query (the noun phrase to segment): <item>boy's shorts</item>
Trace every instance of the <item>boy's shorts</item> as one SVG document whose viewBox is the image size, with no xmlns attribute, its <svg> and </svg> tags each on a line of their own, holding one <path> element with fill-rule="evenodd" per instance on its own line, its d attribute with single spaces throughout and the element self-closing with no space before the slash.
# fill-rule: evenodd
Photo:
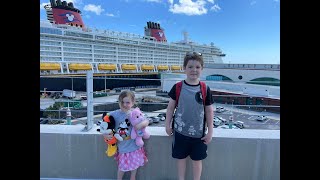
<svg viewBox="0 0 320 180">
<path fill-rule="evenodd" d="M 175 131 L 173 136 L 172 151 L 172 157 L 178 159 L 183 159 L 189 156 L 190 154 L 190 158 L 193 160 L 202 160 L 206 158 L 207 156 L 207 146 L 201 138 L 194 138 L 185 136 Z"/>
</svg>

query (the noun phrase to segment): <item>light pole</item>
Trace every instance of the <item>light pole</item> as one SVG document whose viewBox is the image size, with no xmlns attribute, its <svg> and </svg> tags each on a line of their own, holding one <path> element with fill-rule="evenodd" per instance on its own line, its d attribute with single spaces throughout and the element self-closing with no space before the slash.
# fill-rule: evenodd
<svg viewBox="0 0 320 180">
<path fill-rule="evenodd" d="M 232 124 L 233 118 L 233 109 L 234 111 L 233 106 L 233 99 L 232 101 L 232 105 L 231 112 L 231 116 L 229 116 L 229 129 L 233 129 L 232 128 L 233 122 Z"/>
</svg>

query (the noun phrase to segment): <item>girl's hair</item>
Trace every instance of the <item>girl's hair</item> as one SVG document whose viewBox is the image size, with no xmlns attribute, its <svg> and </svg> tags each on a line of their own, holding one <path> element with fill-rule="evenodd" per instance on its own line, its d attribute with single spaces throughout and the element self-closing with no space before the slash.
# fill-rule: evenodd
<svg viewBox="0 0 320 180">
<path fill-rule="evenodd" d="M 201 65 L 202 69 L 204 67 L 204 63 L 203 58 L 201 53 L 195 52 L 187 52 L 184 58 L 184 62 L 183 65 L 184 69 L 186 67 L 189 60 L 193 60 L 198 61 Z"/>
<path fill-rule="evenodd" d="M 135 96 L 133 92 L 131 91 L 129 91 L 125 90 L 127 91 L 122 91 L 119 96 L 118 99 L 119 103 L 121 104 L 124 98 L 127 97 L 129 97 L 132 101 L 134 105 L 135 101 Z"/>
</svg>

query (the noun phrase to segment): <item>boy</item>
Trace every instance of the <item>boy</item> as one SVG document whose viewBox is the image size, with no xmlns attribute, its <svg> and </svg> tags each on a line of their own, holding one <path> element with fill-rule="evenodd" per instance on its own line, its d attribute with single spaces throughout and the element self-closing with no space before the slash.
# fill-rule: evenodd
<svg viewBox="0 0 320 180">
<path fill-rule="evenodd" d="M 205 100 L 202 99 L 203 95 L 201 92 L 201 87 L 199 78 L 203 69 L 203 59 L 201 53 L 193 52 L 188 52 L 184 58 L 184 62 L 183 67 L 187 77 L 182 83 L 180 94 L 178 98 L 178 103 L 175 101 L 177 100 L 176 93 L 176 88 L 177 84 L 174 85 L 169 93 L 170 98 L 167 109 L 165 122 L 166 132 L 169 136 L 173 134 L 172 153 L 172 157 L 177 159 L 178 176 L 180 180 L 185 180 L 186 163 L 188 155 L 192 159 L 193 173 L 194 180 L 200 180 L 202 169 L 202 160 L 207 157 L 207 144 L 211 143 L 213 132 L 213 101 L 209 86 L 206 90 Z M 205 124 L 208 124 L 208 133 L 205 135 Z M 171 116 L 173 119 L 173 124 L 171 128 Z M 175 112 L 173 111 L 177 108 Z"/>
</svg>

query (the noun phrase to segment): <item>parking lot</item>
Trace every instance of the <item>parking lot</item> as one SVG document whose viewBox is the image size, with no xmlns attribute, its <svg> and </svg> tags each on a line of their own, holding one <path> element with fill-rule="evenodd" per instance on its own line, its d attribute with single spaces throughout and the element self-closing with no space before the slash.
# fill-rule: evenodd
<svg viewBox="0 0 320 180">
<path fill-rule="evenodd" d="M 250 114 L 227 110 L 223 112 L 215 112 L 215 116 L 219 116 L 227 120 L 228 122 L 230 116 L 233 116 L 233 122 L 240 121 L 242 121 L 244 124 L 244 128 L 249 129 L 265 129 L 280 130 L 280 118 L 275 117 L 266 115 L 267 119 L 262 121 L 258 121 L 257 119 L 259 114 L 253 114 L 255 113 Z"/>
<path fill-rule="evenodd" d="M 256 120 L 259 114 L 259 113 L 252 111 L 246 111 L 238 110 L 230 111 L 232 110 L 227 110 L 223 112 L 218 112 L 216 111 L 214 112 L 215 116 L 218 116 L 228 121 L 229 123 L 229 117 L 233 115 L 233 122 L 240 121 L 244 122 L 244 128 L 247 129 L 265 129 L 276 130 L 280 130 L 280 118 L 278 118 L 276 114 L 275 116 L 270 115 L 266 115 L 267 119 L 262 121 L 260 121 Z M 161 120 L 157 122 L 150 123 L 149 126 L 154 127 L 164 127 L 166 122 Z M 160 112 L 161 113 L 165 112 L 165 108 L 164 110 L 161 110 L 150 113 L 146 113 L 149 117 L 153 116 L 157 116 Z M 97 116 L 93 119 L 95 124 L 98 120 L 101 120 L 101 116 Z M 82 121 L 76 121 L 72 124 L 76 124 L 80 123 L 83 124 L 87 121 L 84 120 L 80 120 Z"/>
<path fill-rule="evenodd" d="M 280 130 L 280 114 L 271 113 L 267 112 L 259 112 L 247 110 L 231 107 L 230 105 L 214 103 L 214 115 L 223 118 L 229 122 L 230 116 L 233 116 L 233 122 L 242 121 L 245 129 L 263 129 Z M 117 95 L 95 98 L 96 103 L 101 102 L 115 102 L 117 98 Z M 54 103 L 54 100 L 50 99 L 41 99 L 41 108 L 45 108 Z M 152 112 L 145 112 L 149 117 L 156 116 L 160 113 L 165 113 L 166 109 Z M 150 122 L 150 126 L 160 127 L 164 127 L 165 125 L 164 121 L 161 120 L 157 122 L 151 123 Z M 86 117 L 75 120 L 72 120 L 72 124 L 86 124 Z M 260 115 L 264 115 L 267 117 L 266 120 L 258 121 L 257 118 Z M 94 123 L 101 119 L 101 115 L 97 115 L 94 119 Z M 137 93 L 137 97 L 140 97 L 146 93 L 145 91 L 144 94 Z M 83 106 L 86 106 L 86 101 L 82 101 Z M 148 94 L 152 95 L 156 94 L 153 92 L 148 92 Z M 223 106 L 223 112 L 219 107 Z"/>
</svg>

